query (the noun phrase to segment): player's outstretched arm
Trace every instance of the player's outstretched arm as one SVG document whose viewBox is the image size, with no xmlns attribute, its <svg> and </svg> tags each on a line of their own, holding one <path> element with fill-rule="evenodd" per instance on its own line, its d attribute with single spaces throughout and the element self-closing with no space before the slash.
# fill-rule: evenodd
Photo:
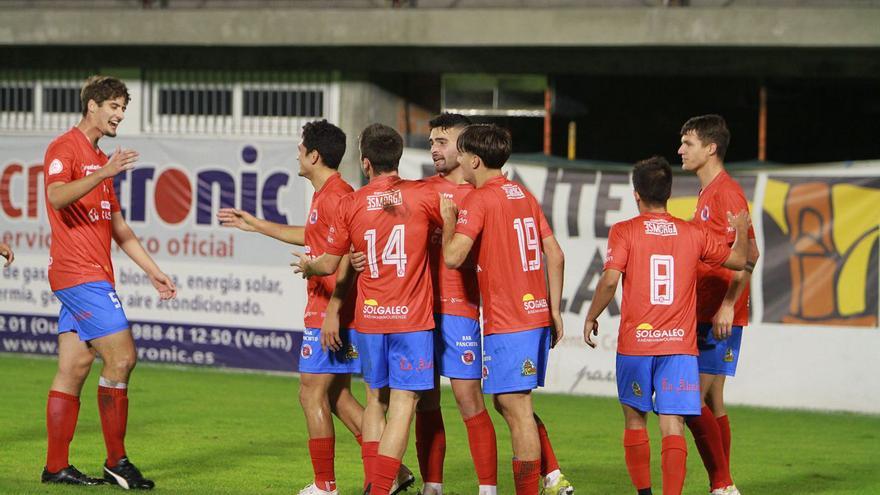
<svg viewBox="0 0 880 495">
<path fill-rule="evenodd" d="M 722 265 L 729 269 L 739 271 L 745 268 L 748 256 L 750 240 L 748 238 L 748 230 L 750 223 L 750 218 L 747 210 L 743 210 L 735 215 L 728 212 L 728 220 L 730 224 L 736 231 L 736 239 L 733 245 L 729 256 Z"/>
<path fill-rule="evenodd" d="M 297 259 L 290 264 L 296 274 L 301 274 L 302 278 L 306 279 L 315 276 L 325 276 L 335 273 L 342 259 L 342 256 L 332 255 L 328 253 L 323 254 L 316 259 L 306 254 L 293 251 L 292 253 Z"/>
<path fill-rule="evenodd" d="M 237 228 L 243 231 L 250 232 L 256 232 L 274 238 L 283 242 L 300 246 L 305 245 L 305 230 L 303 226 L 291 226 L 272 222 L 258 218 L 246 211 L 234 208 L 221 208 L 216 215 L 221 226 Z"/>
<path fill-rule="evenodd" d="M 177 289 L 170 277 L 163 273 L 158 266 L 144 248 L 139 240 L 125 221 L 120 212 L 113 212 L 111 216 L 112 235 L 118 245 L 149 277 L 153 285 L 159 293 L 161 299 L 173 299 L 176 295 Z"/>
<path fill-rule="evenodd" d="M 551 315 L 554 325 L 554 334 L 551 347 L 555 347 L 556 344 L 563 339 L 564 335 L 563 321 L 561 315 L 561 299 L 563 290 L 564 274 L 564 254 L 554 235 L 550 235 L 542 240 L 542 248 L 546 259 L 548 286 L 549 298 Z"/>
<path fill-rule="evenodd" d="M 8 244 L 0 243 L 0 256 L 5 257 L 6 261 L 3 268 L 10 266 L 14 259 L 14 253 Z"/>
<path fill-rule="evenodd" d="M 51 207 L 57 210 L 63 209 L 89 193 L 105 179 L 114 177 L 118 174 L 132 169 L 139 156 L 136 151 L 117 148 L 110 159 L 104 166 L 93 173 L 82 178 L 68 182 L 53 182 L 47 186 L 47 200 Z"/>
<path fill-rule="evenodd" d="M 613 298 L 617 288 L 621 274 L 621 272 L 613 269 L 607 269 L 605 271 L 597 284 L 596 290 L 586 317 L 584 325 L 584 342 L 594 349 L 598 343 L 591 338 L 598 335 L 598 318 Z"/>
</svg>

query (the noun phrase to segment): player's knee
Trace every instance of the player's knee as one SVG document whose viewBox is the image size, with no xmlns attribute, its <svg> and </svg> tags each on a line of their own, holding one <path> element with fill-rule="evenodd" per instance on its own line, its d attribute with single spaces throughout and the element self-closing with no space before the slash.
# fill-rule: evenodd
<svg viewBox="0 0 880 495">
<path fill-rule="evenodd" d="M 127 377 L 135 367 L 137 362 L 136 355 L 133 353 L 124 352 L 126 353 L 120 353 L 109 358 L 105 358 L 105 367 L 110 369 L 116 377 Z"/>
<path fill-rule="evenodd" d="M 460 394 L 456 396 L 457 404 L 463 418 L 470 418 L 480 413 L 486 408 L 481 394 L 476 395 L 472 394 Z"/>
<path fill-rule="evenodd" d="M 64 381 L 74 383 L 82 383 L 87 377 L 90 372 L 93 359 L 90 355 L 88 358 L 82 358 L 70 360 L 59 361 L 58 374 Z"/>
</svg>

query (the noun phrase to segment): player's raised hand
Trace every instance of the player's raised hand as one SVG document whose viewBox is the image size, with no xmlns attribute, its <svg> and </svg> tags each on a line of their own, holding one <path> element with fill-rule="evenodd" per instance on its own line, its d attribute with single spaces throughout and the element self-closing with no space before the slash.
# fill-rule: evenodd
<svg viewBox="0 0 880 495">
<path fill-rule="evenodd" d="M 450 223 L 454 224 L 457 222 L 458 210 L 457 206 L 454 201 L 440 194 L 440 206 L 441 214 L 445 223 Z"/>
<path fill-rule="evenodd" d="M 730 212 L 727 212 L 728 221 L 730 226 L 734 228 L 738 232 L 746 232 L 751 224 L 750 218 L 748 210 L 743 209 L 735 215 Z"/>
<path fill-rule="evenodd" d="M 166 300 L 173 299 L 177 293 L 177 289 L 171 278 L 160 271 L 158 274 L 150 276 L 151 283 L 158 292 L 161 300 Z"/>
<path fill-rule="evenodd" d="M 358 273 L 363 272 L 366 267 L 367 263 L 367 259 L 366 254 L 361 252 L 351 251 L 350 257 L 349 257 L 352 268 Z"/>
<path fill-rule="evenodd" d="M 313 257 L 307 254 L 296 251 L 292 251 L 292 253 L 297 259 L 290 263 L 291 268 L 292 267 L 295 274 L 300 274 L 304 280 L 312 275 L 308 273 L 309 263 L 313 258 Z"/>
<path fill-rule="evenodd" d="M 256 231 L 256 227 L 257 219 L 253 215 L 246 211 L 234 208 L 221 208 L 217 214 L 217 218 L 221 226 L 237 228 L 243 231 L 251 232 Z"/>
<path fill-rule="evenodd" d="M 138 152 L 128 149 L 123 149 L 118 146 L 106 164 L 100 169 L 105 178 L 110 178 L 126 171 L 134 168 L 135 164 L 139 157 Z"/>
<path fill-rule="evenodd" d="M 599 328 L 597 320 L 588 319 L 585 320 L 583 332 L 584 334 L 584 342 L 592 348 L 597 348 L 597 342 L 592 339 L 593 336 L 598 336 Z"/>
<path fill-rule="evenodd" d="M 331 311 L 326 313 L 320 331 L 320 341 L 322 348 L 325 352 L 329 349 L 334 352 L 339 351 L 342 347 L 342 341 L 340 337 L 339 320 L 338 313 Z"/>
<path fill-rule="evenodd" d="M 3 264 L 4 268 L 10 266 L 14 259 L 14 253 L 10 247 L 6 244 L 0 242 L 0 256 L 5 257 L 6 261 L 4 265 Z"/>
</svg>

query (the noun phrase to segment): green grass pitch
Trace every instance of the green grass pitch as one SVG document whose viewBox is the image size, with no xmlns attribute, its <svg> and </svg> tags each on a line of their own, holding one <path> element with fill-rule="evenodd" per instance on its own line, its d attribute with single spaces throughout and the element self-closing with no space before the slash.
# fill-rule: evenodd
<svg viewBox="0 0 880 495">
<path fill-rule="evenodd" d="M 132 377 L 127 447 L 131 459 L 157 483 L 156 494 L 291 494 L 310 482 L 311 471 L 303 417 L 297 401 L 297 379 L 288 376 L 140 365 Z M 732 471 L 739 487 L 745 495 L 808 494 L 880 494 L 880 417 L 876 416 L 733 407 L 730 414 L 734 434 Z M 535 394 L 536 409 L 546 423 L 564 472 L 573 481 L 577 494 L 633 494 L 623 460 L 622 415 L 615 399 Z M 45 398 L 55 367 L 54 360 L 0 354 L 0 376 L 4 377 L 0 399 L 0 494 L 73 494 L 117 492 L 119 487 L 76 488 L 40 485 L 38 476 L 45 462 Z M 477 485 L 468 450 L 466 433 L 449 390 L 445 389 L 443 403 L 448 445 L 445 468 L 446 494 L 475 494 Z M 99 370 L 96 365 L 84 389 L 78 428 L 71 449 L 71 462 L 86 473 L 97 476 L 104 456 L 95 392 Z M 359 450 L 351 435 L 337 422 L 336 470 L 341 494 L 359 495 L 362 472 Z M 499 450 L 499 495 L 512 495 L 510 439 L 502 419 L 493 411 Z M 707 481 L 696 450 L 689 438 L 687 494 L 706 494 Z M 660 444 L 655 419 L 650 420 L 654 489 L 660 494 Z M 413 438 L 404 461 L 417 473 Z M 354 381 L 355 394 L 362 399 L 362 382 Z"/>
</svg>

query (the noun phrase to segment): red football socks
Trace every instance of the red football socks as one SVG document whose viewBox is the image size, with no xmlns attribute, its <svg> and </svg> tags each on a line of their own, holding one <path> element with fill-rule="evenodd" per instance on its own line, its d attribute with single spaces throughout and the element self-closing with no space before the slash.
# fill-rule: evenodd
<svg viewBox="0 0 880 495">
<path fill-rule="evenodd" d="M 559 465 L 545 426 L 541 421 L 536 421 L 537 425 L 541 448 L 541 465 L 540 472 L 541 476 L 545 476 L 550 473 L 556 470 L 559 470 Z"/>
<path fill-rule="evenodd" d="M 512 461 L 516 495 L 538 495 L 538 487 L 540 476 L 541 460 L 527 461 L 521 461 L 514 458 Z"/>
<path fill-rule="evenodd" d="M 488 409 L 483 411 L 465 420 L 467 430 L 469 445 L 475 469 L 480 485 L 497 486 L 497 452 L 496 433 Z"/>
<path fill-rule="evenodd" d="M 651 485 L 650 456 L 651 453 L 648 434 L 646 429 L 625 429 L 623 441 L 626 465 L 634 487 L 638 490 L 650 489 Z"/>
<path fill-rule="evenodd" d="M 52 390 L 48 394 L 46 419 L 48 444 L 46 468 L 49 472 L 55 473 L 69 466 L 69 446 L 73 438 L 77 422 L 78 414 L 80 407 L 79 397 Z"/>
<path fill-rule="evenodd" d="M 711 490 L 722 488 L 732 484 L 727 461 L 724 451 L 721 434 L 718 423 L 708 406 L 703 406 L 700 416 L 692 418 L 686 422 L 694 437 L 695 442 L 709 477 Z"/>
<path fill-rule="evenodd" d="M 401 461 L 392 457 L 381 455 L 377 455 L 375 459 L 374 470 L 371 495 L 388 495 L 396 478 L 401 465 Z"/>
<path fill-rule="evenodd" d="M 327 438 L 309 439 L 308 446 L 314 472 L 314 482 L 317 487 L 326 491 L 332 491 L 335 487 L 335 468 L 334 464 L 335 452 L 335 437 L 325 437 Z M 328 487 L 333 486 L 333 488 Z"/>
<path fill-rule="evenodd" d="M 107 451 L 107 466 L 112 468 L 116 466 L 121 458 L 125 456 L 124 438 L 126 433 L 128 407 L 127 388 L 114 388 L 99 386 L 97 395 L 103 434 Z"/>
<path fill-rule="evenodd" d="M 715 419 L 719 427 L 723 448 L 727 462 L 728 470 L 729 472 L 731 444 L 731 433 L 729 420 L 727 415 L 719 417 Z"/>
<path fill-rule="evenodd" d="M 443 470 L 446 448 L 446 442 L 445 429 L 441 411 L 438 409 L 430 411 L 420 411 L 416 412 L 415 430 L 417 455 L 422 479 L 425 483 L 443 483 Z"/>
<path fill-rule="evenodd" d="M 662 465 L 662 480 L 663 484 L 662 491 L 663 495 L 680 495 L 682 491 L 686 473 L 687 445 L 684 437 L 679 435 L 669 435 L 662 439 L 661 461 Z"/>
<path fill-rule="evenodd" d="M 364 474 L 365 479 L 364 484 L 365 489 L 373 481 L 373 471 L 375 460 L 378 454 L 379 445 L 379 441 L 364 441 L 361 446 Z"/>
</svg>

